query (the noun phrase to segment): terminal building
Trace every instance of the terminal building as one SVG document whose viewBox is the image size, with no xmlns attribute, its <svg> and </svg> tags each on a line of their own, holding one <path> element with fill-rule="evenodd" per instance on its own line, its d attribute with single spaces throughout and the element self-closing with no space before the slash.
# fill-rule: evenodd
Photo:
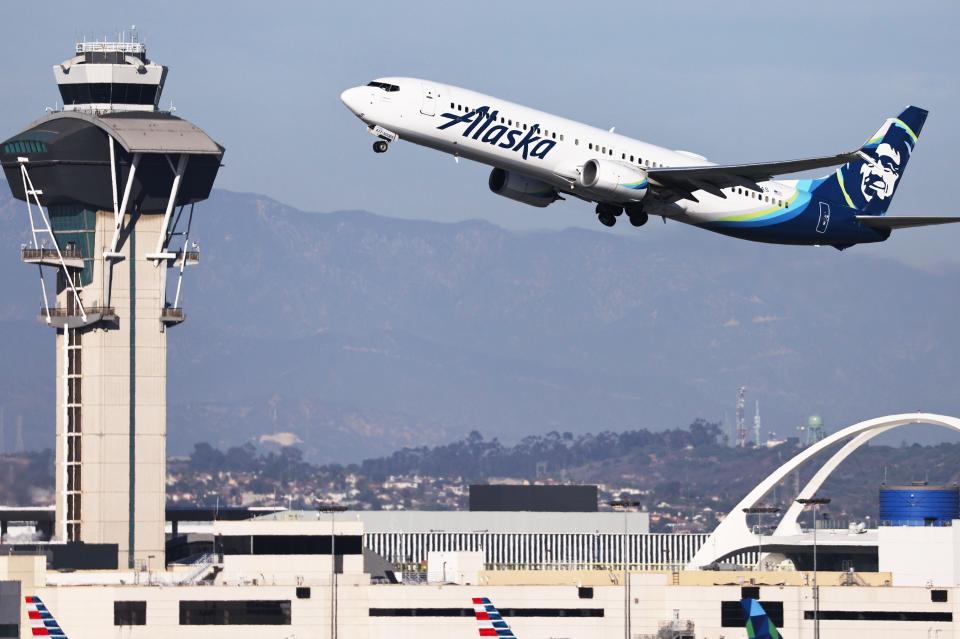
<svg viewBox="0 0 960 639">
<path fill-rule="evenodd" d="M 57 494 L 54 508 L 1 509 L 5 545 L 0 546 L 0 637 L 66 636 L 75 639 L 196 637 L 418 639 L 476 637 L 483 617 L 475 602 L 491 601 L 519 639 L 724 639 L 747 636 L 741 598 L 760 599 L 783 636 L 933 638 L 957 637 L 960 611 L 960 524 L 955 487 L 917 485 L 879 488 L 881 526 L 826 529 L 815 515 L 811 526 L 801 527 L 804 505 L 796 503 L 767 531 L 750 520 L 776 485 L 821 452 L 827 456 L 797 497 L 817 507 L 821 486 L 846 457 L 881 432 L 920 422 L 960 431 L 958 418 L 922 413 L 875 418 L 844 428 L 803 450 L 753 488 L 709 535 L 651 534 L 646 512 L 600 511 L 590 487 L 475 488 L 470 511 L 405 513 L 169 510 L 165 509 L 166 343 L 168 331 L 185 319 L 180 297 L 185 267 L 200 261 L 191 239 L 193 207 L 209 195 L 225 150 L 193 124 L 157 109 L 168 70 L 150 60 L 141 41 L 123 38 L 117 42 L 83 42 L 53 71 L 65 105 L 0 143 L 0 161 L 14 196 L 24 202 L 24 222 L 30 234 L 20 258 L 40 272 L 40 321 L 56 334 Z M 37 539 L 13 543 L 10 527 L 33 521 Z M 510 636 L 489 626 L 479 636 Z"/>
</svg>

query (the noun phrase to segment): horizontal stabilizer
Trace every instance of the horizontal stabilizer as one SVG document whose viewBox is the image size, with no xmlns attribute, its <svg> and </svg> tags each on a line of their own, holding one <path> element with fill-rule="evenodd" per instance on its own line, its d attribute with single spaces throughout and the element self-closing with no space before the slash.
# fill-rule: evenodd
<svg viewBox="0 0 960 639">
<path fill-rule="evenodd" d="M 948 217 L 918 216 L 881 216 L 859 215 L 855 217 L 858 222 L 875 229 L 894 229 L 936 225 L 954 223 L 960 222 L 960 217 L 956 216 Z"/>
</svg>

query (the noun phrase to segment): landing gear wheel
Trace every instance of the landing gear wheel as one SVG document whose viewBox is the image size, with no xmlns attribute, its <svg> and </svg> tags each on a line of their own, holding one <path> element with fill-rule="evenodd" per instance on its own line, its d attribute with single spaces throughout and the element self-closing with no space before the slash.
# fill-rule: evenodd
<svg viewBox="0 0 960 639">
<path fill-rule="evenodd" d="M 642 212 L 638 213 L 628 214 L 629 222 L 635 227 L 640 227 L 647 223 L 648 219 L 648 214 Z"/>
<path fill-rule="evenodd" d="M 382 140 L 379 140 L 373 143 L 373 148 L 374 152 L 379 153 L 383 153 L 387 151 L 389 146 L 387 142 Z"/>
<path fill-rule="evenodd" d="M 599 203 L 596 208 L 596 212 L 601 223 L 608 227 L 612 227 L 616 222 L 616 217 L 623 213 L 622 207 L 606 203 Z"/>
</svg>

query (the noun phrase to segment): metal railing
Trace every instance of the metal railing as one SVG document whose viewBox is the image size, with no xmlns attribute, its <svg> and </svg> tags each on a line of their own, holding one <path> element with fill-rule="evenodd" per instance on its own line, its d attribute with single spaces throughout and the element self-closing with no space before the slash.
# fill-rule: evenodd
<svg viewBox="0 0 960 639">
<path fill-rule="evenodd" d="M 145 44 L 141 42 L 117 42 L 96 41 L 92 42 L 78 42 L 76 45 L 76 53 L 79 54 L 90 52 L 112 52 L 135 53 L 146 53 Z"/>
<path fill-rule="evenodd" d="M 184 578 L 181 583 L 186 584 L 196 584 L 205 574 L 211 567 L 217 563 L 217 556 L 212 553 L 205 553 L 192 564 L 193 568 Z"/>
<path fill-rule="evenodd" d="M 49 308 L 41 308 L 39 313 L 40 317 L 59 318 L 81 317 L 80 308 L 54 307 Z M 87 316 L 93 315 L 100 316 L 101 319 L 116 319 L 116 312 L 114 307 L 88 306 L 83 309 Z"/>
<path fill-rule="evenodd" d="M 66 260 L 77 259 L 83 259 L 82 253 L 77 249 L 64 249 L 58 254 L 57 249 L 53 248 L 35 248 L 23 247 L 21 250 L 22 260 L 57 259 L 61 256 Z"/>
</svg>

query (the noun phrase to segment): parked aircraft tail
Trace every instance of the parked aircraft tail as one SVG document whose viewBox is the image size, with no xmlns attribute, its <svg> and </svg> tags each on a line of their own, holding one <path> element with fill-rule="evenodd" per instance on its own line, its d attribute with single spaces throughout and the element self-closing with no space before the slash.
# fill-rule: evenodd
<svg viewBox="0 0 960 639">
<path fill-rule="evenodd" d="M 505 639 L 517 639 L 511 630 L 489 598 L 484 597 L 472 599 L 474 605 L 476 617 L 479 624 L 479 637 L 497 637 Z"/>
<path fill-rule="evenodd" d="M 38 596 L 25 596 L 25 602 L 31 625 L 32 636 L 39 637 L 53 637 L 61 639 L 66 639 L 68 638 L 46 606 Z"/>
<path fill-rule="evenodd" d="M 755 599 L 742 599 L 741 604 L 744 610 L 746 617 L 746 628 L 749 639 L 782 639 L 782 635 L 769 618 L 759 601 Z"/>
</svg>

